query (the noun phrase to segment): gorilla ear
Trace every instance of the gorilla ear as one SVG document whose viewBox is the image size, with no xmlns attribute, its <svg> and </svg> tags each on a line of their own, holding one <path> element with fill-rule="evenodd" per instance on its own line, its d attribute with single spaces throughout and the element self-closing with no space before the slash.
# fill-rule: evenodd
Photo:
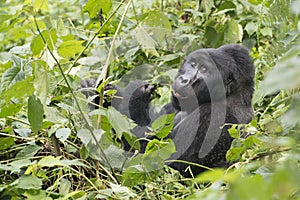
<svg viewBox="0 0 300 200">
<path fill-rule="evenodd" d="M 237 79 L 240 79 L 242 81 L 252 80 L 254 77 L 254 69 L 252 59 L 249 54 L 249 50 L 246 48 L 240 45 L 236 44 L 230 44 L 220 47 L 220 51 L 221 50 L 231 57 L 236 63 L 237 67 L 237 69 L 236 69 L 240 77 Z"/>
</svg>

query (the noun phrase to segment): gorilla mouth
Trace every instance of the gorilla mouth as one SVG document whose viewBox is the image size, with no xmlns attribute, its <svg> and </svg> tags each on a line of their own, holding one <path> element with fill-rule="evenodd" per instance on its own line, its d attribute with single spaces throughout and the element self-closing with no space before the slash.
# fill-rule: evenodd
<svg viewBox="0 0 300 200">
<path fill-rule="evenodd" d="M 176 98 L 181 99 L 186 99 L 189 97 L 185 96 L 184 96 L 178 92 L 174 90 L 173 89 L 173 94 Z"/>
</svg>

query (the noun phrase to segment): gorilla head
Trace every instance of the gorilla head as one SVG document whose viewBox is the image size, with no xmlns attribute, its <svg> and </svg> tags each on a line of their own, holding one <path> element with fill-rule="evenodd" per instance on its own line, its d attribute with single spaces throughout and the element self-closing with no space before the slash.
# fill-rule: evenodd
<svg viewBox="0 0 300 200">
<path fill-rule="evenodd" d="M 245 103 L 251 104 L 251 100 L 253 89 L 253 84 L 254 70 L 251 59 L 248 54 L 248 51 L 243 47 L 239 45 L 226 45 L 216 49 L 201 49 L 193 52 L 186 57 L 178 73 L 172 86 L 173 90 L 172 98 L 174 107 L 178 110 L 190 112 L 202 104 L 223 100 L 230 96 L 240 92 L 244 93 L 248 93 Z"/>
</svg>

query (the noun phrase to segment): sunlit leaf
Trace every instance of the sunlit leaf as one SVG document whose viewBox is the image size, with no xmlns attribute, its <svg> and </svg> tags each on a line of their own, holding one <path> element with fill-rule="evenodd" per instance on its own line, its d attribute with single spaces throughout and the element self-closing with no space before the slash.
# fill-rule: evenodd
<svg viewBox="0 0 300 200">
<path fill-rule="evenodd" d="M 64 178 L 63 177 L 60 181 L 59 188 L 59 193 L 63 195 L 67 195 L 70 191 L 71 186 L 71 182 L 68 180 Z"/>
<path fill-rule="evenodd" d="M 172 28 L 168 18 L 160 11 L 151 11 L 153 12 L 149 12 L 147 16 L 143 22 L 147 27 L 147 29 L 145 29 L 148 33 L 153 35 L 159 45 L 162 45 L 164 40 L 171 36 L 172 32 Z"/>
<path fill-rule="evenodd" d="M 243 30 L 240 24 L 238 24 L 238 22 L 234 20 L 228 20 L 225 25 L 224 36 L 224 43 L 235 43 L 241 41 L 243 37 Z"/>
<path fill-rule="evenodd" d="M 18 183 L 16 187 L 22 189 L 40 189 L 42 185 L 42 181 L 38 178 L 36 176 L 30 175 L 25 175 L 21 176 L 18 180 Z"/>
<path fill-rule="evenodd" d="M 155 40 L 151 37 L 143 27 L 139 26 L 138 26 L 135 31 L 135 36 L 138 42 L 141 46 L 144 51 L 145 51 L 146 55 L 150 55 L 159 56 L 155 48 L 156 44 Z"/>
<path fill-rule="evenodd" d="M 48 157 L 44 157 L 38 162 L 38 166 L 39 165 L 43 167 L 49 167 L 60 166 L 64 166 L 64 164 L 60 161 L 61 157 L 46 156 Z"/>
<path fill-rule="evenodd" d="M 0 98 L 6 100 L 6 102 L 9 102 L 13 97 L 18 98 L 24 98 L 25 94 L 27 96 L 31 95 L 34 91 L 32 77 L 30 77 L 24 80 L 20 81 L 19 81 L 10 88 L 1 94 L 0 93 Z"/>
<path fill-rule="evenodd" d="M 151 127 L 154 132 L 156 132 L 156 137 L 160 138 L 164 138 L 170 133 L 173 128 L 174 122 L 174 114 L 170 114 L 166 115 L 163 115 L 158 118 L 152 123 Z"/>
<path fill-rule="evenodd" d="M 88 1 L 84 7 L 84 11 L 87 11 L 89 14 L 90 18 L 95 18 L 99 17 L 100 11 L 100 9 L 102 9 L 102 13 L 106 15 L 110 10 L 112 5 L 112 0 L 88 0 Z"/>
<path fill-rule="evenodd" d="M 19 113 L 20 109 L 24 106 L 21 104 L 9 104 L 1 105 L 0 103 L 0 118 L 4 118 L 8 116 L 14 116 L 18 111 Z"/>
<path fill-rule="evenodd" d="M 146 153 L 149 154 L 156 155 L 157 158 L 162 158 L 160 159 L 164 160 L 168 158 L 176 151 L 175 146 L 175 145 L 171 139 L 163 140 L 165 141 L 160 141 L 156 139 L 152 139 L 147 145 L 146 149 Z"/>
<path fill-rule="evenodd" d="M 246 24 L 248 25 L 245 26 L 245 30 L 246 30 L 249 36 L 250 36 L 255 33 L 257 32 L 258 28 L 258 24 L 254 22 L 250 22 Z"/>
<path fill-rule="evenodd" d="M 46 101 L 48 96 L 49 90 L 49 82 L 48 73 L 47 71 L 43 69 L 43 65 L 45 65 L 45 63 L 38 63 L 37 61 L 36 66 L 34 84 L 34 86 L 36 94 L 39 98 L 44 106 L 46 106 Z"/>
<path fill-rule="evenodd" d="M 82 51 L 83 47 L 82 45 L 83 41 L 71 40 L 70 40 L 62 43 L 58 48 L 58 54 L 63 57 L 68 58 L 73 57 L 77 54 Z"/>
<path fill-rule="evenodd" d="M 1 80 L 1 87 L 2 91 L 10 87 L 14 84 L 19 81 L 24 80 L 25 76 L 25 74 L 21 67 L 22 66 L 15 66 L 10 68 L 5 72 L 3 74 Z"/>
<path fill-rule="evenodd" d="M 299 65 L 300 61 L 300 58 L 296 57 L 292 57 L 292 58 L 279 62 L 267 75 L 263 83 L 262 84 L 262 89 L 269 94 L 270 94 L 282 89 L 292 89 L 298 87 L 300 84 L 300 78 L 299 73 L 300 75 L 300 69 Z"/>
<path fill-rule="evenodd" d="M 261 34 L 264 36 L 268 36 L 272 37 L 273 33 L 272 34 L 272 29 L 269 27 L 265 27 L 261 29 L 260 30 Z"/>
<path fill-rule="evenodd" d="M 45 40 L 46 44 L 45 44 L 40 35 L 35 36 L 31 43 L 31 50 L 34 55 L 40 54 L 40 53 L 45 46 L 47 45 L 50 49 L 52 52 L 54 49 L 54 47 L 57 41 L 56 29 L 52 29 L 49 31 L 50 30 L 45 30 L 41 32 L 42 35 Z"/>
<path fill-rule="evenodd" d="M 61 141 L 63 143 L 64 143 L 71 133 L 71 130 L 68 128 L 61 128 L 57 130 L 55 136 L 56 134 L 57 139 Z"/>
</svg>

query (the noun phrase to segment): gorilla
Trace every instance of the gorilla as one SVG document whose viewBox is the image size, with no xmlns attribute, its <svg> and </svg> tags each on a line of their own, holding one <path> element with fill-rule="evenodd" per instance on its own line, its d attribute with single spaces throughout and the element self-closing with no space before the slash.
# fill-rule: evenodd
<svg viewBox="0 0 300 200">
<path fill-rule="evenodd" d="M 171 156 L 170 160 L 181 160 L 187 162 L 173 162 L 168 165 L 179 171 L 183 176 L 188 177 L 201 173 L 205 168 L 204 166 L 212 168 L 229 166 L 226 160 L 226 153 L 229 149 L 233 140 L 228 132 L 231 124 L 244 124 L 249 123 L 252 119 L 254 114 L 251 102 L 254 89 L 254 68 L 252 60 L 247 49 L 241 45 L 233 44 L 229 44 L 216 48 L 199 49 L 186 56 L 178 72 L 172 85 L 172 97 L 171 102 L 164 106 L 158 114 L 153 113 L 150 106 L 151 96 L 155 89 L 153 86 L 143 81 L 135 81 L 129 84 L 125 90 L 121 92 L 123 97 L 121 101 L 118 99 L 115 103 L 112 99 L 112 106 L 116 107 L 119 111 L 134 120 L 143 131 L 147 130 L 147 126 L 160 115 L 174 113 L 174 126 L 172 131 L 167 137 L 172 139 L 176 147 L 176 152 Z M 196 165 L 191 165 L 188 163 L 196 163 Z M 137 136 L 141 133 L 136 131 Z"/>
</svg>

